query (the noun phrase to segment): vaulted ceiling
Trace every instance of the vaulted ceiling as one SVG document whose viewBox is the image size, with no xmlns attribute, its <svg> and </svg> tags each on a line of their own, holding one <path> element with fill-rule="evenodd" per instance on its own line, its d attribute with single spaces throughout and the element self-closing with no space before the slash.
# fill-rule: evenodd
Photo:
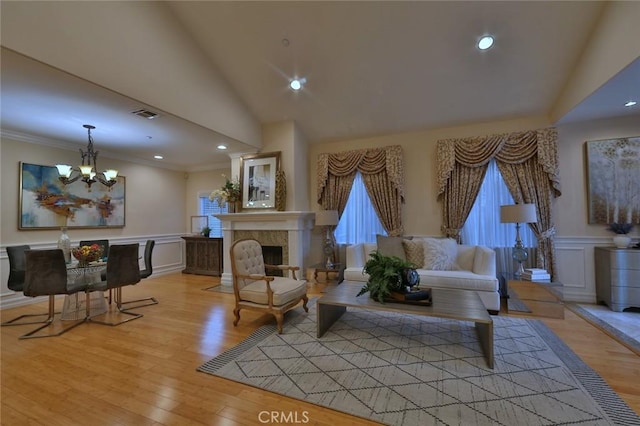
<svg viewBox="0 0 640 426">
<path fill-rule="evenodd" d="M 155 165 L 182 170 L 196 170 L 228 162 L 228 153 L 252 152 L 260 148 L 260 124 L 293 119 L 311 143 L 531 116 L 543 116 L 555 124 L 640 113 L 639 108 L 624 108 L 625 101 L 640 98 L 640 49 L 638 29 L 622 25 L 627 20 L 637 23 L 640 7 L 632 2 L 623 4 L 592 1 L 572 2 L 179 2 L 2 2 L 1 121 L 3 135 L 53 141 L 66 146 L 87 143 L 82 123 L 94 124 L 96 145 L 109 155 L 147 163 L 157 153 L 166 158 Z M 495 46 L 484 52 L 476 48 L 477 39 L 488 32 L 495 37 Z M 145 108 L 160 114 L 155 120 L 142 119 L 130 112 Z M 297 93 L 287 87 L 293 77 L 304 77 L 308 83 Z M 216 150 L 218 144 L 229 145 L 226 153 Z"/>
</svg>

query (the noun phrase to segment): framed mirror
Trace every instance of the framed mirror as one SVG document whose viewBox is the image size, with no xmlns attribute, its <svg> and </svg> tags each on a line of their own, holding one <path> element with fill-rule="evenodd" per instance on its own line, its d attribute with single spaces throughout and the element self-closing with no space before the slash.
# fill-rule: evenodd
<svg viewBox="0 0 640 426">
<path fill-rule="evenodd" d="M 276 179 L 276 172 L 280 167 L 280 152 L 271 152 L 265 153 L 242 156 L 240 160 L 240 180 L 242 188 L 242 209 L 275 209 Z"/>
</svg>

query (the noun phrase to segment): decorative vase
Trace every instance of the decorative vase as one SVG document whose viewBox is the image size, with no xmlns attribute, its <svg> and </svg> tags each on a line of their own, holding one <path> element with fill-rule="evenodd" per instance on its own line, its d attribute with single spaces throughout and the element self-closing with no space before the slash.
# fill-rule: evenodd
<svg viewBox="0 0 640 426">
<path fill-rule="evenodd" d="M 227 201 L 227 213 L 236 213 L 237 211 L 237 201 Z"/>
<path fill-rule="evenodd" d="M 277 211 L 286 211 L 286 178 L 284 170 L 277 170 L 275 178 L 275 206 Z"/>
<path fill-rule="evenodd" d="M 68 265 L 71 261 L 71 241 L 67 233 L 67 228 L 62 226 L 61 230 L 62 234 L 60 236 L 58 240 L 57 247 L 63 251 L 65 261 Z"/>
<path fill-rule="evenodd" d="M 614 245 L 618 248 L 628 248 L 631 242 L 631 238 L 625 234 L 620 234 L 613 237 L 613 241 Z"/>
</svg>

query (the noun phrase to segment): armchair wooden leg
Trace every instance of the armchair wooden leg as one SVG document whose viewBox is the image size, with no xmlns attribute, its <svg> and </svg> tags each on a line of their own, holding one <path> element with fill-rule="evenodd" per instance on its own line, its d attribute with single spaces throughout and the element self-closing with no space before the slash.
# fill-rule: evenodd
<svg viewBox="0 0 640 426">
<path fill-rule="evenodd" d="M 274 315 L 276 319 L 277 324 L 278 334 L 282 334 L 283 330 L 283 313 L 281 312 L 277 312 L 279 313 L 274 313 Z"/>
<path fill-rule="evenodd" d="M 308 298 L 306 294 L 302 297 L 303 303 L 303 308 L 307 314 L 309 310 L 307 306 Z"/>
<path fill-rule="evenodd" d="M 240 319 L 240 308 L 236 307 L 233 312 L 234 312 L 235 319 L 233 323 L 234 326 L 238 326 L 237 325 Z"/>
</svg>

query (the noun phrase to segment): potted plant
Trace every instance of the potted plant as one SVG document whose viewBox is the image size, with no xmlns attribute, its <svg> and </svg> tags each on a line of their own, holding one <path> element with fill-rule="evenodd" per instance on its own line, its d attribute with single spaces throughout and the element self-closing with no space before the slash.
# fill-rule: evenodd
<svg viewBox="0 0 640 426">
<path fill-rule="evenodd" d="M 392 292 L 399 292 L 404 293 L 405 286 L 403 282 L 403 275 L 406 270 L 416 268 L 412 263 L 401 259 L 395 256 L 385 256 L 376 251 L 370 253 L 370 258 L 366 263 L 363 270 L 369 275 L 369 279 L 356 296 L 369 292 L 371 298 L 377 300 L 382 303 L 390 296 Z"/>
<path fill-rule="evenodd" d="M 201 231 L 202 236 L 207 237 L 207 239 L 210 235 L 211 229 L 210 227 L 203 227 Z"/>
<path fill-rule="evenodd" d="M 613 237 L 614 245 L 619 248 L 627 248 L 630 244 L 631 238 L 626 235 L 633 229 L 633 224 L 629 223 L 621 223 L 615 222 L 608 225 L 608 230 L 613 232 L 617 235 Z"/>
</svg>

